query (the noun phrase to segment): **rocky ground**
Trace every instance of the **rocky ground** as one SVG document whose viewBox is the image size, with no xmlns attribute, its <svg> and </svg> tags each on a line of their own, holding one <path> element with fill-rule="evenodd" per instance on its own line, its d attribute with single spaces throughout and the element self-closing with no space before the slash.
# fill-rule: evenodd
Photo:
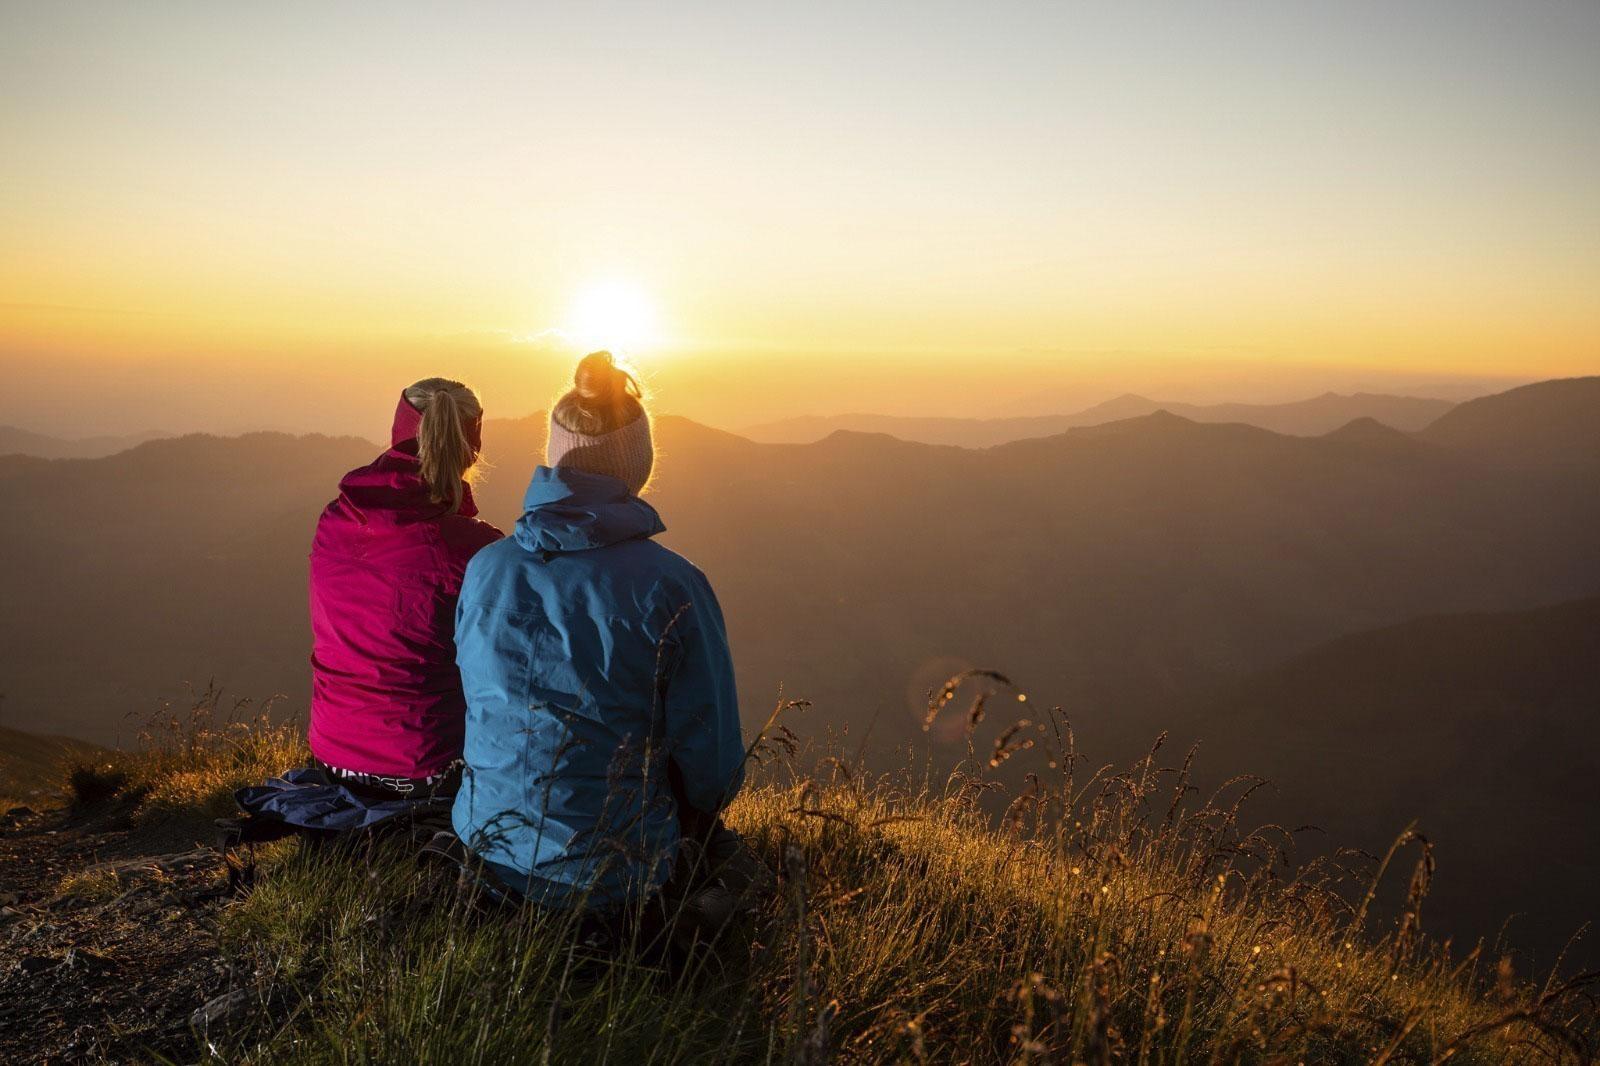
<svg viewBox="0 0 1600 1066">
<path fill-rule="evenodd" d="M 207 845 L 208 827 L 189 821 L 135 826 L 128 805 L 112 803 L 86 813 L 18 808 L 0 815 L 0 1063 L 39 1063 L 148 1061 L 159 1055 L 180 1062 L 198 1059 L 201 1042 L 190 1020 L 196 1009 L 242 985 L 220 952 L 215 919 L 229 892 L 228 869 L 219 851 Z"/>
</svg>

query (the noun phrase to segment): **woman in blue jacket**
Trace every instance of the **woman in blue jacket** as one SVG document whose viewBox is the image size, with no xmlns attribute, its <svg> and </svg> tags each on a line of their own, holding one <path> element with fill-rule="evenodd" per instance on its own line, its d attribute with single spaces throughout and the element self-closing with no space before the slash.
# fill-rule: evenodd
<svg viewBox="0 0 1600 1066">
<path fill-rule="evenodd" d="M 476 554 L 466 572 L 458 602 L 455 641 L 467 706 L 463 782 L 452 813 L 457 834 L 501 880 L 533 901 L 549 906 L 604 909 L 645 899 L 669 878 L 686 827 L 711 829 L 742 782 L 744 755 L 730 655 L 720 605 L 702 572 L 651 538 L 665 529 L 655 509 L 639 497 L 654 468 L 651 429 L 637 382 L 602 351 L 581 360 L 573 388 L 552 409 L 546 464 L 535 470 L 514 535 Z"/>
</svg>

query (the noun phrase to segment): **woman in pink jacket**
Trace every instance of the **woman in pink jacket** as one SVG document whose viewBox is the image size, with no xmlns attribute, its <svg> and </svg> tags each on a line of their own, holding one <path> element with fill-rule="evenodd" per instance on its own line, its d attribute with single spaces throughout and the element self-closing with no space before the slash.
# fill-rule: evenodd
<svg viewBox="0 0 1600 1066">
<path fill-rule="evenodd" d="M 369 465 L 348 473 L 319 521 L 310 558 L 313 691 L 308 739 L 313 755 L 329 774 L 354 790 L 380 798 L 452 791 L 459 778 L 465 705 L 455 660 L 454 613 L 465 565 L 476 552 L 503 534 L 479 519 L 466 478 L 480 452 L 482 407 L 472 391 L 458 382 L 432 377 L 406 388 L 395 412 L 391 448 Z"/>
</svg>

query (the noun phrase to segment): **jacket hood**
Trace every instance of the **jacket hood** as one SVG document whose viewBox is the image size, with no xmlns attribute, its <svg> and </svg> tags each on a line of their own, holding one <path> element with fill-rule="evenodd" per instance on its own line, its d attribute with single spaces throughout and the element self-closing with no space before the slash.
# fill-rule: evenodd
<svg viewBox="0 0 1600 1066">
<path fill-rule="evenodd" d="M 348 472 L 340 483 L 340 494 L 365 522 L 403 522 L 436 520 L 446 513 L 445 505 L 435 502 L 421 476 L 417 437 L 422 415 L 402 394 L 393 419 L 390 449 L 370 465 Z M 464 484 L 461 505 L 456 514 L 468 518 L 476 517 L 478 511 L 469 485 Z M 481 446 L 481 419 L 474 419 L 466 428 L 467 438 L 476 452 Z"/>
<path fill-rule="evenodd" d="M 524 549 L 535 552 L 570 552 L 587 550 L 628 540 L 651 537 L 666 530 L 655 508 L 635 495 L 619 479 L 574 468 L 539 466 L 535 470 L 524 500 L 524 513 L 515 525 L 514 538 Z"/>
</svg>

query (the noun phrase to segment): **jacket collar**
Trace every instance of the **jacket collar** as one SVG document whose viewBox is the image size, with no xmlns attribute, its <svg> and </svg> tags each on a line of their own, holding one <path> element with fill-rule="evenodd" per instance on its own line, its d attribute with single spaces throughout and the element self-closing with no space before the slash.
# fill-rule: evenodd
<svg viewBox="0 0 1600 1066">
<path fill-rule="evenodd" d="M 649 538 L 666 530 L 655 508 L 630 492 L 620 479 L 568 467 L 538 466 L 534 472 L 524 500 L 524 513 L 516 524 L 514 535 L 520 545 L 530 551 L 546 553 L 581 551 L 633 539 Z"/>
<path fill-rule="evenodd" d="M 341 495 L 366 521 L 400 523 L 435 520 L 446 515 L 444 506 L 433 501 L 430 492 L 421 479 L 417 438 L 422 414 L 401 394 L 394 416 L 390 449 L 371 464 L 348 473 L 340 482 Z M 469 485 L 464 484 L 461 505 L 456 514 L 468 518 L 475 517 L 478 511 Z M 467 428 L 467 436 L 475 451 L 480 448 L 481 420 L 474 420 Z"/>
<path fill-rule="evenodd" d="M 340 482 L 341 497 L 363 517 L 363 521 L 401 523 L 435 520 L 446 516 L 445 506 L 434 501 L 422 480 L 418 459 L 391 449 L 369 465 L 349 472 Z M 474 517 L 479 513 L 470 486 L 463 483 L 461 505 L 456 514 L 465 518 Z"/>
</svg>

